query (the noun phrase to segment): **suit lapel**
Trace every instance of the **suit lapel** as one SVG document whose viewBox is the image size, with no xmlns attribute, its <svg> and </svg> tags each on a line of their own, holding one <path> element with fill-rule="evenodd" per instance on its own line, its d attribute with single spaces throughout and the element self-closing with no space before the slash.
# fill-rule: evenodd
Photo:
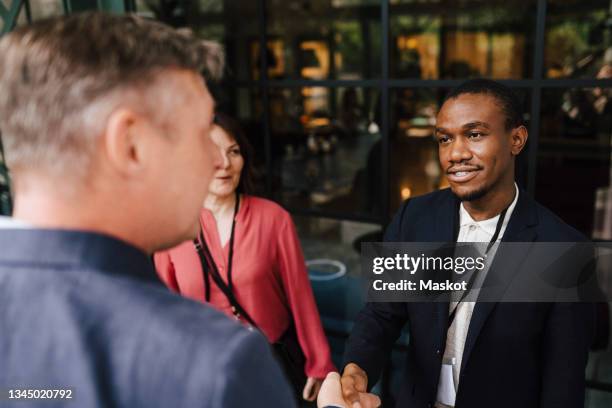
<svg viewBox="0 0 612 408">
<path fill-rule="evenodd" d="M 440 242 L 454 242 L 456 238 L 455 235 L 455 227 L 458 223 L 460 202 L 448 188 L 449 199 L 445 201 L 443 206 L 436 216 L 434 224 L 434 240 Z M 444 301 L 437 301 L 432 305 L 436 326 L 436 332 L 439 342 L 439 349 L 444 350 L 446 342 L 449 308 L 449 300 Z"/>
<path fill-rule="evenodd" d="M 537 238 L 536 230 L 537 220 L 536 203 L 521 189 L 518 200 L 501 242 L 534 242 Z M 489 270 L 483 286 L 487 288 L 491 287 L 495 295 L 501 297 L 514 276 L 514 272 L 525 258 L 513 251 L 512 256 L 504 256 L 503 248 L 498 247 L 498 251 Z M 492 302 L 477 302 L 471 318 L 462 358 L 461 369 L 465 367 L 479 335 L 487 319 L 498 303 Z"/>
<path fill-rule="evenodd" d="M 435 217 L 434 223 L 435 229 L 433 242 L 454 242 L 456 238 L 454 236 L 455 225 L 458 224 L 460 202 L 448 188 L 449 199 L 444 201 L 443 207 L 436 213 L 432 215 Z"/>
</svg>

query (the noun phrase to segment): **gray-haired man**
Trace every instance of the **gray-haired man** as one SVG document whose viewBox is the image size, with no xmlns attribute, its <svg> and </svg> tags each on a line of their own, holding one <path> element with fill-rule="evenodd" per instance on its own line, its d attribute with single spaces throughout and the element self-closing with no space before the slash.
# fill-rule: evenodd
<svg viewBox="0 0 612 408">
<path fill-rule="evenodd" d="M 218 46 L 204 43 L 160 24 L 133 17 L 91 13 L 45 21 L 21 28 L 0 40 L 0 128 L 15 190 L 15 216 L 0 233 L 0 407 L 13 400 L 26 399 L 25 407 L 43 398 L 51 406 L 106 407 L 292 407 L 292 395 L 262 336 L 248 331 L 209 308 L 172 295 L 158 284 L 147 255 L 195 236 L 199 213 L 217 157 L 208 135 L 212 119 L 213 101 L 202 78 L 213 79 L 221 73 L 223 58 Z"/>
</svg>

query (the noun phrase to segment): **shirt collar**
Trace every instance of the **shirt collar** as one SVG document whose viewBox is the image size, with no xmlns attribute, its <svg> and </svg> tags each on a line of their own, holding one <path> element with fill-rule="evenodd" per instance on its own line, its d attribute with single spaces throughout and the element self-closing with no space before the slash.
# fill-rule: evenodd
<svg viewBox="0 0 612 408">
<path fill-rule="evenodd" d="M 463 203 L 460 204 L 460 228 L 463 228 L 467 226 L 474 225 L 480 228 L 493 237 L 499 217 L 499 214 L 494 217 L 480 221 L 475 221 L 470 215 L 464 207 Z M 501 230 L 504 231 L 510 219 L 518 200 L 519 192 L 518 186 L 514 182 L 515 190 L 515 196 L 507 211 Z"/>
<path fill-rule="evenodd" d="M 0 229 L 15 229 L 32 228 L 32 226 L 26 223 L 11 217 L 5 216 L 0 216 Z"/>
<path fill-rule="evenodd" d="M 0 264 L 12 264 L 16 265 L 25 264 L 53 269 L 59 271 L 70 269 L 95 270 L 103 273 L 127 275 L 148 280 L 157 280 L 155 272 L 150 257 L 139 249 L 125 242 L 110 236 L 86 231 L 29 228 L 27 229 L 0 229 Z"/>
</svg>

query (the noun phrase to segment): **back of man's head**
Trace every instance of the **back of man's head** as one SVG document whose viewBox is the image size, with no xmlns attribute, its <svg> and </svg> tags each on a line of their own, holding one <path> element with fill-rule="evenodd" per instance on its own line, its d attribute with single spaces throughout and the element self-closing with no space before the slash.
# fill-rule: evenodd
<svg viewBox="0 0 612 408">
<path fill-rule="evenodd" d="M 102 13 L 84 13 L 43 21 L 19 28 L 0 39 L 0 120 L 7 163 L 13 172 L 32 170 L 63 176 L 84 172 L 90 164 L 95 137 L 99 134 L 113 102 L 111 96 L 120 92 L 150 89 L 158 74 L 165 69 L 174 68 L 203 73 L 206 79 L 214 79 L 220 76 L 223 65 L 223 54 L 216 44 L 199 41 L 187 33 L 181 33 L 165 25 L 129 15 L 114 15 Z M 153 108 L 158 101 L 150 100 L 151 106 L 140 106 L 144 110 Z"/>
<path fill-rule="evenodd" d="M 519 98 L 513 90 L 501 83 L 490 79 L 479 78 L 465 81 L 450 91 L 445 97 L 444 102 L 448 100 L 456 98 L 464 94 L 484 94 L 495 98 L 500 108 L 506 117 L 505 124 L 507 130 L 523 125 L 522 112 L 523 112 L 522 105 Z"/>
<path fill-rule="evenodd" d="M 223 52 L 218 44 L 197 39 L 188 32 L 178 31 L 160 23 L 129 15 L 114 15 L 95 12 L 50 19 L 19 28 L 0 40 L 0 123 L 6 159 L 15 187 L 15 217 L 37 226 L 98 231 L 118 237 L 148 251 L 174 245 L 195 235 L 199 212 L 214 170 L 215 151 L 208 135 L 212 121 L 213 101 L 204 82 L 219 78 L 223 69 Z"/>
</svg>

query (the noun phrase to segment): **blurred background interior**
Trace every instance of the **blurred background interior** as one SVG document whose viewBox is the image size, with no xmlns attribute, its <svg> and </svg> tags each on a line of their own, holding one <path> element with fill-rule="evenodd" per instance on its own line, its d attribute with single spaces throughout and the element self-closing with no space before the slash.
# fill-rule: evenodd
<svg viewBox="0 0 612 408">
<path fill-rule="evenodd" d="M 518 158 L 517 183 L 567 222 L 595 240 L 612 241 L 612 191 L 610 185 L 612 170 L 612 0 L 302 0 L 0 0 L 1 32 L 42 18 L 92 8 L 134 13 L 179 27 L 190 27 L 198 36 L 223 42 L 227 53 L 227 70 L 224 82 L 213 89 L 219 108 L 239 119 L 256 150 L 262 195 L 276 200 L 292 212 L 301 238 L 318 304 L 337 365 L 354 316 L 363 304 L 359 258 L 360 242 L 380 240 L 383 229 L 403 200 L 447 186 L 438 164 L 437 147 L 431 134 L 440 102 L 446 91 L 468 77 L 486 77 L 500 80 L 515 89 L 524 101 L 524 116 L 530 135 L 526 151 Z M 589 386 L 587 401 L 589 407 L 612 406 L 612 352 L 605 350 L 592 353 L 588 369 Z M 377 387 L 387 401 L 391 400 L 408 333 L 398 343 L 387 374 Z M 11 213 L 7 171 L 0 171 L 0 206 L 3 213 Z M 603 271 L 602 279 L 612 287 L 612 271 Z"/>
</svg>

